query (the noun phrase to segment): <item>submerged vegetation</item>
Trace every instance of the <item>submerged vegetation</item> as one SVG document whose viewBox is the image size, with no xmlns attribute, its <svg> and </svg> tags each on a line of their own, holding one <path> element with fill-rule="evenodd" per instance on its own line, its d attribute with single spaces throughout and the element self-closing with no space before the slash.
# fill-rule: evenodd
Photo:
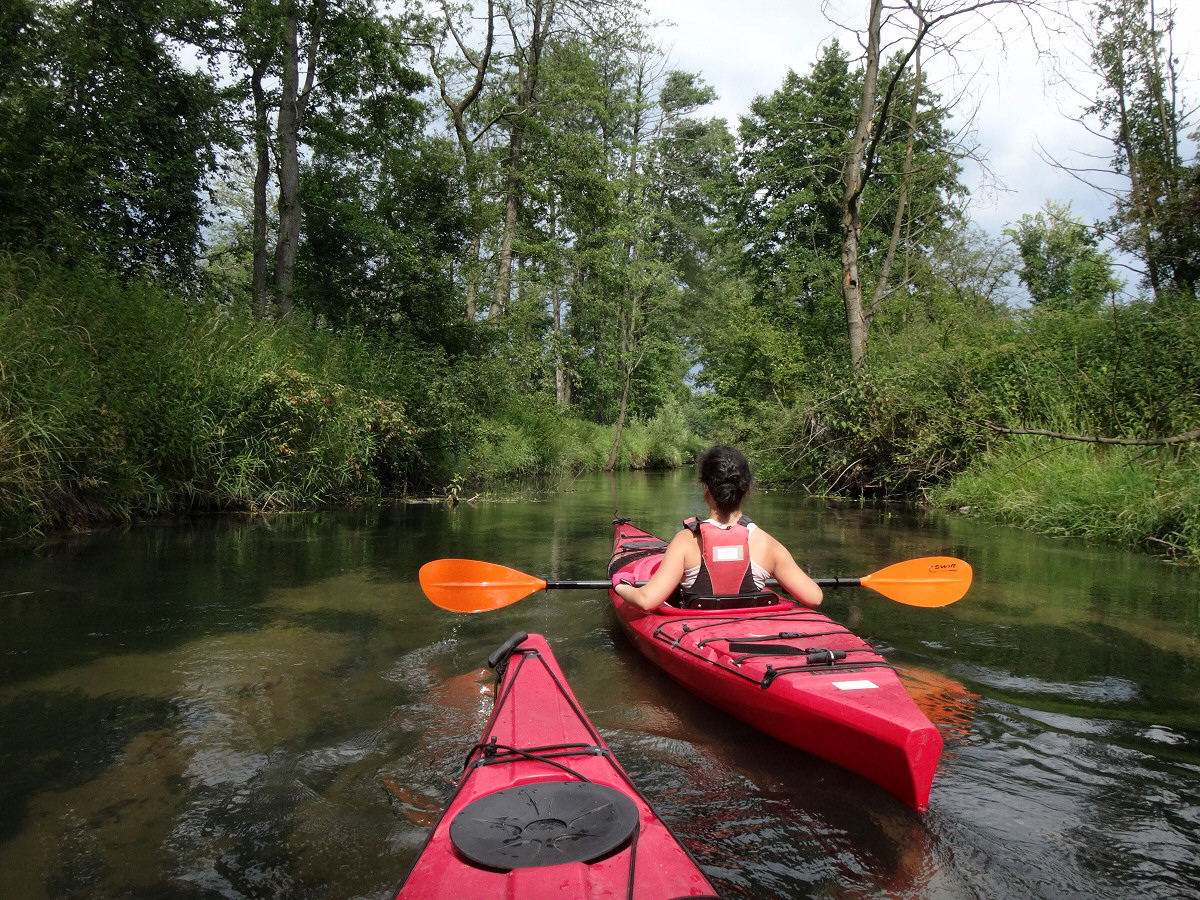
<svg viewBox="0 0 1200 900">
<path fill-rule="evenodd" d="M 561 478 L 585 471 L 683 466 L 714 440 L 744 444 L 761 479 L 831 496 L 928 503 L 1041 530 L 1133 544 L 1175 558 L 1200 558 L 1200 244 L 1195 227 L 1200 175 L 1179 149 L 1188 125 L 1176 108 L 1170 22 L 1146 0 L 1099 0 L 1086 7 L 1093 66 L 1104 87 L 1082 117 L 1113 138 L 1114 172 L 1130 181 L 1108 221 L 1087 223 L 1053 200 L 1000 235 L 981 234 L 965 215 L 964 148 L 950 127 L 953 113 L 921 75 L 919 42 L 886 60 L 874 40 L 853 60 L 836 40 L 769 96 L 757 98 L 736 129 L 704 112 L 716 95 L 698 74 L 670 70 L 635 2 L 424 4 L 397 10 L 372 3 L 263 5 L 20 0 L 2 22 L 20 49 L 0 61 L 0 527 L 5 538 L 201 510 L 262 510 L 418 496 L 468 497 L 511 479 Z M 1137 284 L 1121 283 L 1113 252 L 1142 267 Z M 908 39 L 936 41 L 926 28 L 911 28 Z M 900 26 L 871 18 L 867 33 Z"/>
</svg>

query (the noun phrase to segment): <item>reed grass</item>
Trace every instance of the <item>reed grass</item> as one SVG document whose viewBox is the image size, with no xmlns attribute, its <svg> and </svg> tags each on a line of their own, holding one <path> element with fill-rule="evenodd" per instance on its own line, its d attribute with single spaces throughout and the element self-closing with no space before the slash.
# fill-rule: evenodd
<svg viewBox="0 0 1200 900">
<path fill-rule="evenodd" d="M 963 510 L 1048 535 L 1069 536 L 1139 546 L 1157 554 L 1200 559 L 1200 452 L 1124 447 L 1099 449 L 1092 445 L 1048 441 L 1044 438 L 1020 437 L 999 446 L 954 479 L 932 491 L 929 499 L 936 505 Z"/>
<path fill-rule="evenodd" d="M 449 360 L 443 350 L 393 336 L 333 332 L 299 314 L 285 323 L 258 322 L 241 306 L 183 298 L 146 281 L 121 281 L 85 264 L 70 268 L 0 254 L 0 537 L 8 538 L 198 510 L 259 510 L 367 500 L 531 476 L 557 478 L 600 469 L 608 458 L 616 430 L 565 416 L 549 397 L 517 397 L 500 362 L 484 353 Z M 676 466 L 692 456 L 696 442 L 678 409 L 669 408 L 648 422 L 631 421 L 624 429 L 619 467 Z"/>
</svg>

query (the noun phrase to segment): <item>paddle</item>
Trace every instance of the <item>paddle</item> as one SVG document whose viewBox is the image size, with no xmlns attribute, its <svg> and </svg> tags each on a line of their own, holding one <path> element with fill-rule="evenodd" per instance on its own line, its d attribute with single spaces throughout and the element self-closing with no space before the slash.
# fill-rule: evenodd
<svg viewBox="0 0 1200 900">
<path fill-rule="evenodd" d="M 512 604 L 537 591 L 564 589 L 606 590 L 612 586 L 610 580 L 549 581 L 497 564 L 467 559 L 439 559 L 427 563 L 420 569 L 419 578 L 423 590 L 430 601 L 443 609 L 463 613 L 475 613 L 499 609 Z M 972 568 L 964 561 L 949 557 L 928 557 L 896 563 L 862 578 L 814 578 L 822 588 L 867 587 L 897 602 L 917 607 L 939 607 L 955 602 L 965 594 L 972 581 Z M 778 586 L 772 579 L 768 585 Z"/>
</svg>

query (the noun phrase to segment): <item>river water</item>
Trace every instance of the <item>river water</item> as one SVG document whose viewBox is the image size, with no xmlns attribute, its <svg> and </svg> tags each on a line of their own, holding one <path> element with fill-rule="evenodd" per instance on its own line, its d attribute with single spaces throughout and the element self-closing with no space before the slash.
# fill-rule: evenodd
<svg viewBox="0 0 1200 900">
<path fill-rule="evenodd" d="M 515 630 L 545 633 L 584 708 L 633 778 L 727 898 L 1180 898 L 1200 894 L 1200 573 L 1120 550 L 1045 539 L 950 516 L 822 503 L 783 492 L 758 492 L 746 512 L 790 546 L 810 575 L 858 577 L 908 557 L 949 554 L 971 562 L 976 581 L 964 599 L 940 610 L 908 607 L 861 588 L 826 592 L 825 611 L 878 645 L 945 736 L 946 747 L 927 813 L 916 814 L 861 778 L 768 739 L 680 689 L 630 648 L 602 591 L 545 591 L 492 614 L 454 615 L 429 605 L 416 582 L 419 565 L 438 557 L 481 558 L 559 580 L 603 578 L 614 513 L 667 537 L 703 505 L 689 472 L 588 477 L 534 502 L 407 505 L 247 519 L 216 518 L 79 537 L 0 555 L 0 892 L 5 900 L 56 898 L 391 898 L 452 788 L 491 708 L 486 656 Z"/>
</svg>

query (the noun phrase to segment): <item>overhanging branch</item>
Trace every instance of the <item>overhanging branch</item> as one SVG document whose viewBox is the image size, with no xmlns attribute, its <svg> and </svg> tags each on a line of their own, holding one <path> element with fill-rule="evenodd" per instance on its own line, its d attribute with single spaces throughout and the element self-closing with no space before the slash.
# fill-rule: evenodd
<svg viewBox="0 0 1200 900">
<path fill-rule="evenodd" d="M 1113 438 L 1100 436 L 1076 435 L 1039 429 L 1011 429 L 985 423 L 986 427 L 998 433 L 1014 435 L 1033 435 L 1071 441 L 1104 444 L 1132 446 L 1164 446 L 1200 440 L 1200 428 L 1185 433 L 1163 438 L 1146 439 L 1128 438 Z"/>
</svg>

